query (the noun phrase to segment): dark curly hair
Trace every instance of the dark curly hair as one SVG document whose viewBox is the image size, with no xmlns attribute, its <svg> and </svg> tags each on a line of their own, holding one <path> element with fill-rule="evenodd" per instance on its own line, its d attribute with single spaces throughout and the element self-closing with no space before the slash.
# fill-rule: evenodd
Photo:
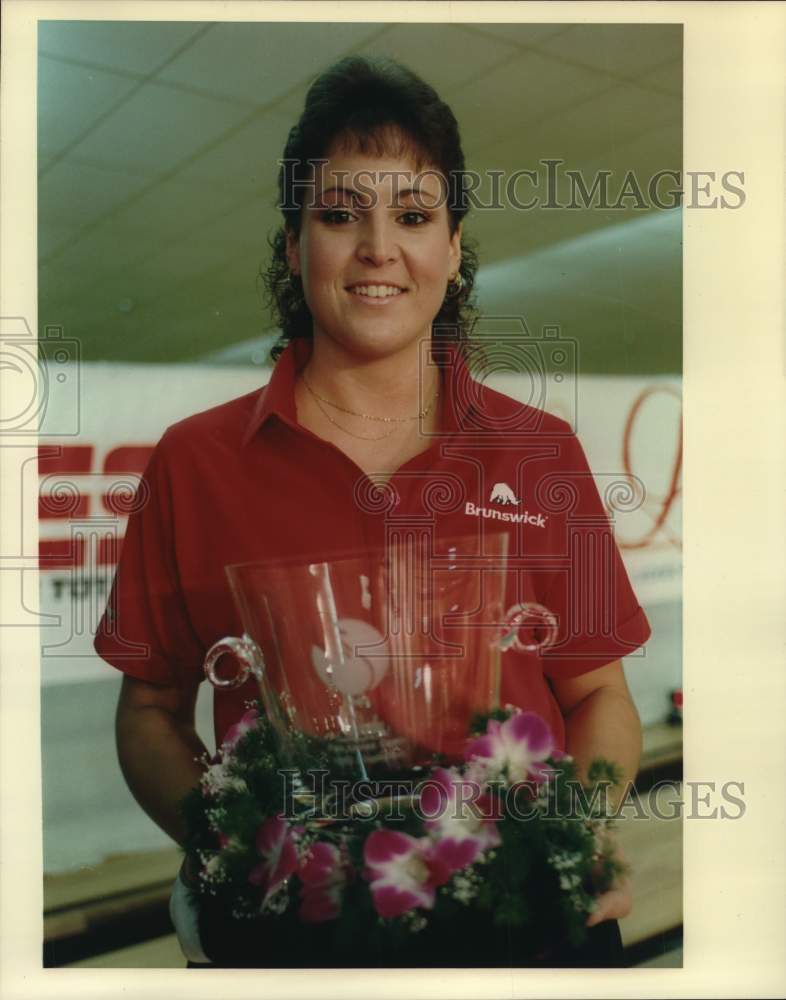
<svg viewBox="0 0 786 1000">
<path fill-rule="evenodd" d="M 313 175 L 311 161 L 324 159 L 335 145 L 376 156 L 410 154 L 419 170 L 426 166 L 438 169 L 445 179 L 450 232 L 454 233 L 467 212 L 465 163 L 456 118 L 434 89 L 407 68 L 390 59 L 344 58 L 319 76 L 309 88 L 299 121 L 289 132 L 278 175 L 278 204 L 285 222 L 269 240 L 272 258 L 260 275 L 270 310 L 283 333 L 269 352 L 274 362 L 292 338 L 313 336 L 313 319 L 304 297 L 301 278 L 291 274 L 286 256 L 286 230 L 299 236 L 303 201 Z M 464 285 L 456 296 L 446 297 L 432 324 L 432 340 L 449 340 L 463 349 L 476 315 L 472 297 L 478 260 L 475 247 L 462 233 L 460 272 Z"/>
</svg>

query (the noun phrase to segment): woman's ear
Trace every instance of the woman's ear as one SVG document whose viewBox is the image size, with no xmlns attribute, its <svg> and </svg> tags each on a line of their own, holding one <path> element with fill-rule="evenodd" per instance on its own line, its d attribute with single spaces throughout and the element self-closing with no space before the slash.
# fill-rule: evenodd
<svg viewBox="0 0 786 1000">
<path fill-rule="evenodd" d="M 461 241 L 462 223 L 459 223 L 454 232 L 450 238 L 449 251 L 450 273 L 454 274 L 458 272 L 461 261 Z"/>
<path fill-rule="evenodd" d="M 290 270 L 294 274 L 300 274 L 300 263 L 299 242 L 297 237 L 289 227 L 285 228 L 286 246 L 286 257 Z"/>
</svg>

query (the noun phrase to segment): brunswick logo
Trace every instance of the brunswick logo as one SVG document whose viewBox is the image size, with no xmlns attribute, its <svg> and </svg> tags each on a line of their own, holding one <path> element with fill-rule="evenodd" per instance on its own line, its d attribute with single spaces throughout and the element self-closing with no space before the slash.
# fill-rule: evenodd
<svg viewBox="0 0 786 1000">
<path fill-rule="evenodd" d="M 498 483 L 493 486 L 489 500 L 489 502 L 494 502 L 505 505 L 510 504 L 517 505 L 521 502 L 515 495 L 512 489 L 505 483 Z"/>
<path fill-rule="evenodd" d="M 480 507 L 468 501 L 465 506 L 465 515 L 486 518 L 508 522 L 529 524 L 538 527 L 545 528 L 546 520 L 541 514 L 531 514 L 526 510 L 520 513 L 504 512 L 494 508 Z M 505 506 L 511 505 L 518 506 L 521 502 L 507 483 L 501 482 L 494 485 L 490 495 L 489 502 Z"/>
</svg>

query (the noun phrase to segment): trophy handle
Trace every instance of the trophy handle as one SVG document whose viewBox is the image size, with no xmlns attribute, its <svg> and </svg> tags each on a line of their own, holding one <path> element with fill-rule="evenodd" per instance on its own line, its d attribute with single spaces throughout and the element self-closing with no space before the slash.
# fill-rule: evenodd
<svg viewBox="0 0 786 1000">
<path fill-rule="evenodd" d="M 204 663 L 204 671 L 213 686 L 226 689 L 239 687 L 246 681 L 250 673 L 261 680 L 262 673 L 262 657 L 258 646 L 245 634 L 242 638 L 226 637 L 216 642 L 207 652 Z M 237 663 L 237 671 L 235 675 L 227 678 L 219 677 L 215 670 L 216 664 L 225 655 L 232 655 Z"/>
<path fill-rule="evenodd" d="M 555 615 L 544 606 L 536 603 L 520 603 L 510 607 L 505 616 L 505 630 L 499 641 L 499 646 L 503 653 L 512 648 L 519 652 L 538 653 L 553 644 L 557 636 L 557 621 Z M 520 637 L 521 628 L 527 628 L 533 637 L 531 641 L 525 643 Z"/>
</svg>

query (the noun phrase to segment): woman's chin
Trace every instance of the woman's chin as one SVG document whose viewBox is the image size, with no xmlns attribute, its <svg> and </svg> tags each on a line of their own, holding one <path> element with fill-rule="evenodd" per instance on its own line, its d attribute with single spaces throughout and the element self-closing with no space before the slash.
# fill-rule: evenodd
<svg viewBox="0 0 786 1000">
<path fill-rule="evenodd" d="M 347 353 L 361 360 L 372 361 L 403 354 L 417 353 L 419 342 L 430 340 L 430 331 L 413 333 L 409 336 L 403 335 L 400 329 L 391 330 L 375 329 L 375 324 L 369 324 L 368 328 L 355 334 L 347 334 L 346 330 L 330 338 Z"/>
</svg>

